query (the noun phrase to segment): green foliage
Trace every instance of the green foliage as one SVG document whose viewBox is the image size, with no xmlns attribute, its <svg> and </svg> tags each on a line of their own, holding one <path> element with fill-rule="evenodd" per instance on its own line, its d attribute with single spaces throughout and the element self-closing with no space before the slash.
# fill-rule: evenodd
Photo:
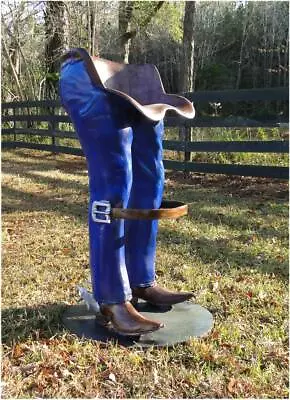
<svg viewBox="0 0 290 400">
<path fill-rule="evenodd" d="M 58 72 L 48 72 L 50 73 L 46 73 L 45 78 L 46 76 L 46 81 L 49 81 L 55 83 L 59 81 L 60 73 Z"/>
<path fill-rule="evenodd" d="M 196 84 L 200 90 L 212 90 L 220 88 L 222 84 L 226 89 L 226 87 L 231 88 L 233 83 L 229 78 L 231 72 L 228 66 L 224 64 L 216 63 L 211 64 L 207 65 L 200 69 Z"/>
<path fill-rule="evenodd" d="M 268 165 L 277 166 L 283 166 L 287 167 L 289 162 L 289 155 L 285 153 L 281 154 L 271 153 L 253 153 L 241 152 L 237 153 L 219 152 L 192 152 L 192 161 L 199 162 L 230 164 Z M 256 140 L 282 140 L 280 135 L 281 129 L 275 128 L 268 129 L 264 128 L 251 128 L 241 129 L 219 128 L 194 128 L 192 141 L 233 141 Z M 164 158 L 170 160 L 177 160 L 181 161 L 184 158 L 182 152 L 169 151 L 167 150 L 164 154 Z M 166 140 L 179 140 L 178 135 L 178 130 L 170 128 L 171 129 L 166 130 Z"/>
<path fill-rule="evenodd" d="M 143 21 L 150 15 L 153 13 L 156 2 L 152 1 L 134 1 L 133 15 L 133 19 L 136 25 L 136 26 L 140 25 L 142 26 Z"/>
<path fill-rule="evenodd" d="M 236 2 L 212 2 L 202 1 L 196 3 L 194 30 L 194 78 L 195 90 L 215 89 L 289 86 L 288 74 L 289 64 L 288 58 L 289 36 L 288 20 L 289 8 L 288 2 L 246 2 L 237 4 Z M 159 69 L 166 91 L 176 93 L 180 92 L 183 46 L 182 47 L 184 2 L 172 1 L 165 1 L 160 9 L 154 14 L 157 1 L 134 1 L 133 15 L 127 30 L 137 32 L 130 48 L 129 62 L 156 64 Z M 14 2 L 7 0 L 10 6 L 4 10 L 5 24 L 2 37 L 6 42 L 14 65 L 17 69 L 22 90 L 27 98 L 46 98 L 47 86 L 57 91 L 58 72 L 47 75 L 47 64 L 45 46 L 48 39 L 43 17 L 44 6 L 39 4 L 34 7 L 31 2 Z M 112 59 L 116 57 L 119 34 L 118 25 L 119 2 L 96 2 L 96 51 L 102 57 Z M 81 2 L 67 2 L 66 7 L 68 14 L 67 39 L 70 47 L 89 47 L 90 41 L 88 25 L 92 8 Z M 7 56 L 2 58 L 2 101 L 20 100 L 17 85 L 10 70 Z M 254 115 L 288 115 L 288 105 L 284 104 L 255 104 Z M 240 114 L 242 108 L 239 104 L 235 110 L 235 114 Z M 153 12 L 153 17 L 147 25 L 148 18 Z"/>
<path fill-rule="evenodd" d="M 166 30 L 167 34 L 177 43 L 181 43 L 183 37 L 182 22 L 183 6 L 184 8 L 183 2 L 170 2 L 166 1 L 155 17 L 155 25 L 161 29 Z"/>
</svg>

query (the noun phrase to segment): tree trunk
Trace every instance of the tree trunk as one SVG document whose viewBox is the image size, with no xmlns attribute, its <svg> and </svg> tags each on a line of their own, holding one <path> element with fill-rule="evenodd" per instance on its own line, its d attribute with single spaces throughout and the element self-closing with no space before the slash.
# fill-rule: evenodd
<svg viewBox="0 0 290 400">
<path fill-rule="evenodd" d="M 19 97 L 19 99 L 23 101 L 26 100 L 26 97 L 22 89 L 20 82 L 18 78 L 17 71 L 16 71 L 11 58 L 9 54 L 9 52 L 4 36 L 2 37 L 2 41 L 4 53 L 6 57 L 10 68 L 18 91 Z"/>
<path fill-rule="evenodd" d="M 98 44 L 96 36 L 97 32 L 97 12 L 98 2 L 96 1 L 94 2 L 88 1 L 88 11 L 87 15 L 88 23 L 88 31 L 89 53 L 92 55 L 98 56 L 99 54 Z"/>
<path fill-rule="evenodd" d="M 193 80 L 194 58 L 194 26 L 196 6 L 196 1 L 186 1 L 185 5 L 185 9 L 183 25 L 183 70 L 181 82 L 182 82 L 182 92 L 191 91 L 193 90 Z"/>
<path fill-rule="evenodd" d="M 65 1 L 47 1 L 44 15 L 45 21 L 45 28 L 46 38 L 45 49 L 46 77 L 46 98 L 51 99 L 55 98 L 57 94 L 57 85 L 60 62 L 60 58 L 67 48 L 68 30 L 68 26 Z"/>
<path fill-rule="evenodd" d="M 128 63 L 130 54 L 131 43 L 134 38 L 137 34 L 137 30 L 132 28 L 132 20 L 135 3 L 136 2 L 128 0 L 130 1 L 119 1 L 119 27 L 118 50 L 118 61 L 120 61 Z M 138 26 L 139 32 L 145 29 L 162 6 L 164 3 L 164 1 L 156 1 L 150 13 L 145 17 L 143 22 Z"/>
<path fill-rule="evenodd" d="M 124 62 L 128 62 L 129 58 L 129 54 L 131 41 L 132 37 L 135 33 L 131 31 L 131 27 L 132 17 L 134 6 L 134 2 L 130 1 L 119 1 L 119 22 L 118 55 L 120 61 Z"/>
<path fill-rule="evenodd" d="M 284 51 L 284 60 L 283 77 L 283 85 L 284 87 L 288 86 L 287 78 L 289 75 L 288 76 L 289 66 L 289 31 L 287 37 L 287 38 Z"/>
<path fill-rule="evenodd" d="M 196 8 L 196 1 L 185 1 L 185 7 L 183 25 L 183 54 L 182 61 L 181 92 L 189 92 L 193 91 L 193 81 L 194 59 L 194 27 Z M 185 145 L 184 162 L 191 161 L 191 152 L 186 152 L 186 143 L 191 142 L 192 138 L 192 128 L 185 127 L 179 134 L 180 140 L 183 135 L 183 140 L 185 141 Z"/>
</svg>

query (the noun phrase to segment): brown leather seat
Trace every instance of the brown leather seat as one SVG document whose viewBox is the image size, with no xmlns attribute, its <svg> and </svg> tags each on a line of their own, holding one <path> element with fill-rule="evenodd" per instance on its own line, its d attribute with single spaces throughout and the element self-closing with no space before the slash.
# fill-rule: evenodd
<svg viewBox="0 0 290 400">
<path fill-rule="evenodd" d="M 70 50 L 66 55 L 65 59 L 72 57 L 79 57 L 83 59 L 87 68 L 89 74 L 94 83 L 105 88 L 109 91 L 117 94 L 125 98 L 130 102 L 142 113 L 148 118 L 155 121 L 159 121 L 164 117 L 167 110 L 173 110 L 182 116 L 188 118 L 194 118 L 195 112 L 192 102 L 181 96 L 165 93 L 163 85 L 157 68 L 151 64 L 124 64 L 110 61 L 95 57 L 90 57 L 86 50 L 79 48 Z"/>
</svg>

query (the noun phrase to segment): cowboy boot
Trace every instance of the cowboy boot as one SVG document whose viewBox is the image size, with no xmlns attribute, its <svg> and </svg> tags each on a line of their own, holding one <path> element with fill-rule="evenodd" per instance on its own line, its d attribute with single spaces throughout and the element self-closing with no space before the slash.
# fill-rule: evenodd
<svg viewBox="0 0 290 400">
<path fill-rule="evenodd" d="M 193 292 L 174 292 L 160 287 L 155 283 L 154 285 L 147 287 L 136 287 L 132 289 L 132 293 L 133 297 L 131 301 L 134 306 L 138 303 L 138 299 L 144 300 L 153 305 L 160 306 L 169 306 L 189 300 L 194 296 Z"/>
<path fill-rule="evenodd" d="M 120 304 L 101 305 L 100 309 L 103 316 L 107 318 L 107 321 L 113 325 L 113 329 L 118 333 L 122 335 L 126 335 L 135 336 L 149 333 L 158 330 L 164 326 L 162 323 L 154 321 L 144 317 L 140 313 L 136 311 L 132 304 L 129 301 L 124 303 Z"/>
<path fill-rule="evenodd" d="M 128 116 L 133 115 L 136 110 L 122 99 L 95 86 L 90 79 L 82 61 L 72 59 L 62 66 L 60 85 L 60 89 L 62 101 L 74 124 L 88 165 L 90 198 L 89 211 L 89 235 L 90 261 L 93 296 L 100 305 L 101 313 L 110 321 L 112 326 L 117 332 L 127 335 L 138 335 L 151 332 L 162 327 L 161 323 L 152 321 L 139 314 L 129 302 L 132 296 L 125 263 L 124 238 L 124 220 L 112 219 L 110 215 L 110 207 L 121 208 L 127 207 L 132 182 L 131 150 L 132 138 L 132 130 L 128 121 Z"/>
</svg>

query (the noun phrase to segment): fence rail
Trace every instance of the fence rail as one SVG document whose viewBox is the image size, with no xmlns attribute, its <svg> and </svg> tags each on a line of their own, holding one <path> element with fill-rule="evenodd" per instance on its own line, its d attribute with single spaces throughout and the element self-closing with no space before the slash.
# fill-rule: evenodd
<svg viewBox="0 0 290 400">
<path fill-rule="evenodd" d="M 225 118 L 210 116 L 212 117 L 197 117 L 191 120 L 185 120 L 180 117 L 167 117 L 165 120 L 167 127 L 237 127 L 279 127 L 283 123 L 287 123 L 287 119 L 280 118 L 279 120 L 275 119 L 250 119 L 239 117 L 234 117 L 232 116 Z M 71 121 L 67 115 L 32 115 L 34 114 L 20 115 L 14 114 L 12 115 L 2 115 L 2 122 L 8 122 L 10 121 L 15 122 L 20 121 L 18 122 L 49 121 L 53 121 L 57 123 L 63 122 L 64 123 L 70 123 Z M 26 106 L 17 107 L 23 109 L 31 107 Z M 2 109 L 8 108 L 3 106 L 7 104 L 2 104 Z"/>
<path fill-rule="evenodd" d="M 71 146 L 60 146 L 57 142 L 57 138 L 78 139 L 74 131 L 63 130 L 59 128 L 59 123 L 71 123 L 70 118 L 64 113 L 59 100 L 12 102 L 2 104 L 2 124 L 11 126 L 2 128 L 2 135 L 14 137 L 8 140 L 2 140 L 2 148 L 25 148 L 78 155 L 83 155 L 82 150 Z M 163 144 L 165 150 L 184 152 L 184 161 L 164 160 L 165 168 L 174 170 L 207 173 L 250 176 L 265 177 L 288 179 L 288 168 L 275 166 L 243 165 L 203 163 L 192 162 L 185 160 L 191 152 L 238 152 L 261 153 L 288 153 L 288 141 L 284 140 L 252 141 L 189 141 L 185 134 L 185 140 L 180 141 L 174 140 L 164 140 Z M 278 116 L 259 118 L 248 118 L 233 116 L 222 118 L 216 116 L 198 117 L 192 120 L 186 120 L 180 117 L 166 117 L 165 122 L 165 127 L 176 127 L 180 129 L 185 129 L 201 127 L 273 127 L 288 126 L 288 118 Z M 261 101 L 288 101 L 289 95 L 289 88 L 273 88 L 269 89 L 238 90 L 187 93 L 186 97 L 198 104 L 207 102 L 236 103 L 242 101 L 246 102 Z M 51 144 L 37 143 L 19 140 L 22 134 L 28 137 L 38 136 L 51 138 Z M 33 128 L 34 122 L 47 122 L 47 129 Z M 17 122 L 22 124 L 26 121 L 27 127 L 17 127 Z"/>
</svg>

